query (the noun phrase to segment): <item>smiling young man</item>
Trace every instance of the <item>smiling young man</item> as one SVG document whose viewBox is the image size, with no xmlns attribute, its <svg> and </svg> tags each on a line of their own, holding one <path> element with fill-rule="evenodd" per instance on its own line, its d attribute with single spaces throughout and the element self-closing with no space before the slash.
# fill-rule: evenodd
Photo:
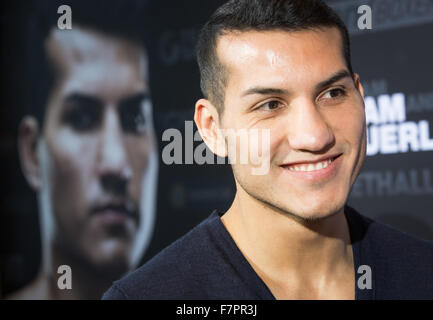
<svg viewBox="0 0 433 320">
<path fill-rule="evenodd" d="M 366 151 L 366 129 L 362 86 L 358 75 L 352 72 L 348 34 L 345 26 L 332 10 L 320 0 L 233 0 L 219 8 L 204 27 L 198 40 L 197 53 L 201 74 L 201 84 L 205 98 L 196 102 L 195 121 L 205 142 L 218 155 L 231 157 L 229 141 L 221 131 L 257 130 L 270 132 L 269 146 L 258 146 L 259 152 L 268 152 L 269 171 L 261 175 L 252 174 L 253 164 L 231 161 L 237 190 L 231 209 L 224 213 L 216 211 L 208 218 L 131 275 L 115 283 L 105 295 L 107 299 L 342 299 L 433 298 L 433 243 L 416 239 L 364 217 L 346 205 L 347 198 L 364 162 Z"/>
</svg>

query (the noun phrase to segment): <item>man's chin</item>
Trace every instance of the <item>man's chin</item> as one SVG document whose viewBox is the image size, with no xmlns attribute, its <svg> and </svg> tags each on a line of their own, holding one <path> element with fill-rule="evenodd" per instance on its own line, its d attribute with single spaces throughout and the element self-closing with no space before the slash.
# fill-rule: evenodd
<svg viewBox="0 0 433 320">
<path fill-rule="evenodd" d="M 342 192 L 324 193 L 293 192 L 289 191 L 285 193 L 277 192 L 271 196 L 267 195 L 265 196 L 257 192 L 257 188 L 245 188 L 249 184 L 244 184 L 237 180 L 239 184 L 246 193 L 253 198 L 261 202 L 280 213 L 300 222 L 311 222 L 323 220 L 333 216 L 338 213 L 343 211 L 346 196 Z M 282 201 L 279 199 L 285 199 Z"/>
<path fill-rule="evenodd" d="M 332 204 L 309 205 L 305 204 L 305 205 L 287 209 L 287 213 L 298 219 L 296 220 L 302 221 L 306 223 L 311 223 L 316 222 L 323 221 L 343 211 L 343 207 L 340 205 Z"/>
<path fill-rule="evenodd" d="M 312 223 L 322 221 L 327 219 L 343 211 L 343 205 L 336 203 L 323 202 L 321 203 L 313 203 L 310 201 L 303 202 L 297 201 L 291 201 L 291 203 L 279 203 L 264 201 L 263 199 L 261 200 L 275 209 L 279 212 L 301 223 Z"/>
</svg>

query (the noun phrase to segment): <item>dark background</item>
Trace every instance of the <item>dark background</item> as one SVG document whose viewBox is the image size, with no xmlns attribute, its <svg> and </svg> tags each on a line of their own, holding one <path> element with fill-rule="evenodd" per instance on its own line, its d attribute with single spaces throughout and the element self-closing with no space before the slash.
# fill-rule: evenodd
<svg viewBox="0 0 433 320">
<path fill-rule="evenodd" d="M 328 1 L 344 19 L 352 35 L 352 61 L 355 72 L 359 73 L 367 95 L 376 98 L 383 94 L 405 93 L 407 121 L 417 122 L 427 119 L 433 139 L 433 0 L 347 0 L 341 1 Z M 35 276 L 40 262 L 40 241 L 36 197 L 25 181 L 19 166 L 16 144 L 17 126 L 25 108 L 25 98 L 22 93 L 23 57 L 25 53 L 24 26 L 29 14 L 29 0 L 1 2 L 1 85 L 0 132 L 1 181 L 0 190 L 0 243 L 1 293 L 6 294 L 24 285 Z M 178 1 L 154 1 L 151 46 L 151 81 L 156 129 L 160 153 L 167 142 L 161 140 L 162 132 L 168 128 L 177 128 L 183 133 L 186 120 L 192 120 L 195 101 L 200 98 L 199 75 L 194 53 L 195 40 L 201 26 L 215 9 L 225 1 L 182 0 Z M 422 238 L 433 240 L 433 151 L 410 152 L 369 156 L 348 203 L 365 215 Z M 165 165 L 160 159 L 157 217 L 153 240 L 143 261 L 147 260 L 209 215 L 213 209 L 227 210 L 234 195 L 234 182 L 229 165 Z M 373 16 L 373 30 L 359 30 L 357 26 L 357 7 L 364 4 L 370 4 Z"/>
</svg>

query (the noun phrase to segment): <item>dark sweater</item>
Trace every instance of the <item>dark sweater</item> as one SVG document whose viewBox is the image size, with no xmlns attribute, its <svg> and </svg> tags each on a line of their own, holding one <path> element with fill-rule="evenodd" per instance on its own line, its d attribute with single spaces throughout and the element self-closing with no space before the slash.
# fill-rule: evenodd
<svg viewBox="0 0 433 320">
<path fill-rule="evenodd" d="M 271 292 L 244 257 L 221 221 L 222 213 L 214 211 L 209 217 L 185 235 L 166 248 L 134 272 L 115 282 L 111 288 L 104 294 L 103 299 L 216 299 L 220 300 L 237 299 L 275 299 Z M 348 222 L 354 257 L 355 277 L 355 299 L 433 299 L 433 242 L 420 240 L 363 216 L 347 205 L 344 212 Z M 358 279 L 365 273 L 357 271 L 360 265 L 368 265 L 372 272 L 372 289 L 358 287 Z"/>
</svg>

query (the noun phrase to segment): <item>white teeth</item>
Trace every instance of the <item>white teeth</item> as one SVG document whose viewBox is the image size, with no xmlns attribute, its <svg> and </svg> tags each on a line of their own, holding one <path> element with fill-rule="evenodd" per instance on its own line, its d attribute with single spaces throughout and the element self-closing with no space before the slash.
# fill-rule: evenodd
<svg viewBox="0 0 433 320">
<path fill-rule="evenodd" d="M 329 159 L 328 160 L 320 162 L 315 164 L 311 164 L 295 165 L 289 167 L 289 170 L 294 171 L 301 171 L 308 172 L 312 171 L 319 170 L 326 168 L 332 161 L 333 160 Z"/>
</svg>

